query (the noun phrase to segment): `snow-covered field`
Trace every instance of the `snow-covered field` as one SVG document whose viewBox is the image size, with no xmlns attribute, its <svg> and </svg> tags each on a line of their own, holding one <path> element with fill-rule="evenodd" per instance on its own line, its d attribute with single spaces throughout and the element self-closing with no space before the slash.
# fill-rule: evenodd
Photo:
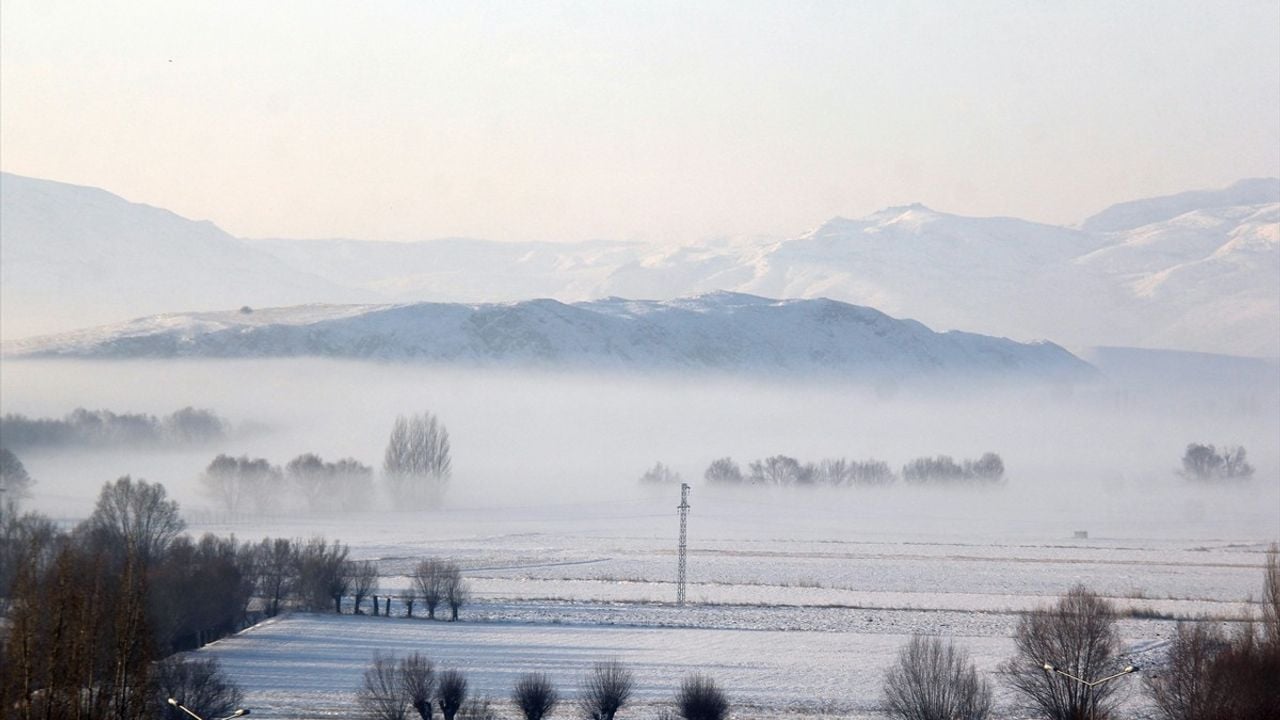
<svg viewBox="0 0 1280 720">
<path fill-rule="evenodd" d="M 353 557 L 379 560 L 382 592 L 396 592 L 407 583 L 403 575 L 417 559 L 429 555 L 454 558 L 464 566 L 476 596 L 458 624 L 405 618 L 397 601 L 392 618 L 297 614 L 273 620 L 206 647 L 246 689 L 255 716 L 288 718 L 343 717 L 353 713 L 355 688 L 374 651 L 424 652 L 439 664 L 464 670 L 478 693 L 504 700 L 519 673 L 544 671 L 570 696 L 592 662 L 616 657 L 637 671 L 639 705 L 632 717 L 653 717 L 687 673 L 707 672 L 727 689 L 741 719 L 788 716 L 876 718 L 882 675 L 901 645 L 915 633 L 941 634 L 963 644 L 998 687 L 997 666 L 1012 655 L 1011 635 L 1021 611 L 1047 603 L 1078 581 L 1110 597 L 1128 615 L 1121 624 L 1130 660 L 1140 664 L 1155 660 L 1179 617 L 1241 618 L 1257 610 L 1248 600 L 1259 595 L 1264 542 L 1227 536 L 1216 541 L 1149 538 L 998 537 L 975 529 L 966 535 L 872 532 L 830 521 L 820 503 L 797 499 L 757 502 L 714 495 L 697 498 L 690 516 L 689 605 L 674 606 L 676 504 L 666 499 L 400 514 L 369 519 L 285 521 L 267 528 L 248 523 L 196 527 L 240 536 L 325 534 L 351 543 Z M 1131 705 L 1136 713 L 1143 700 L 1137 683 L 1125 679 L 1135 690 Z M 1017 716 L 1002 692 L 1003 716 Z"/>
<path fill-rule="evenodd" d="M 464 568 L 476 595 L 459 622 L 294 614 L 201 649 L 222 659 L 258 718 L 351 717 L 355 690 L 374 650 L 423 651 L 439 663 L 465 669 L 478 692 L 504 699 L 518 673 L 546 670 L 569 695 L 592 662 L 617 657 L 636 669 L 643 706 L 631 718 L 652 718 L 686 673 L 707 671 L 730 692 L 741 718 L 809 717 L 876 718 L 881 676 L 899 648 L 914 633 L 938 633 L 965 645 L 986 674 L 1013 655 L 1011 636 L 1021 611 L 1048 603 L 1079 582 L 1111 598 L 1127 615 L 1120 628 L 1134 661 L 1155 661 L 1177 618 L 1207 615 L 1229 622 L 1249 614 L 1261 590 L 1264 547 L 1280 538 L 1280 424 L 1272 378 L 1259 386 L 1232 373 L 1203 372 L 1189 379 L 1105 383 L 1064 393 L 1044 388 L 974 388 L 966 394 L 846 385 L 541 373 L 450 372 L 390 364 L 306 361 L 144 362 L 6 361 L 0 377 L 0 411 L 55 418 L 78 406 L 164 414 L 186 405 L 212 408 L 236 424 L 233 434 L 217 446 L 159 451 L 30 451 L 20 457 L 37 482 L 30 506 L 71 522 L 88 514 L 100 484 L 125 474 L 165 483 L 197 533 L 341 539 L 355 558 L 378 560 L 383 593 L 403 588 L 412 563 L 425 556 L 449 557 Z M 382 511 L 336 517 L 263 517 L 227 522 L 210 511 L 197 479 L 216 453 L 247 455 L 281 465 L 304 451 L 378 466 L 395 416 L 431 409 L 447 424 L 453 441 L 454 475 L 443 508 L 428 513 Z M 953 490 L 911 487 L 723 491 L 701 482 L 707 463 L 730 454 L 741 463 L 782 452 L 810 462 L 827 457 L 880 458 L 897 467 L 911 458 L 940 453 L 969 458 L 988 450 L 1000 452 L 1009 471 L 1002 486 Z M 1182 451 L 1192 441 L 1244 444 L 1258 473 L 1250 482 L 1196 484 L 1175 474 Z M 693 484 L 689 525 L 689 606 L 674 608 L 678 487 L 641 488 L 636 478 L 660 459 Z M 1016 717 L 1003 695 L 1001 717 Z"/>
</svg>

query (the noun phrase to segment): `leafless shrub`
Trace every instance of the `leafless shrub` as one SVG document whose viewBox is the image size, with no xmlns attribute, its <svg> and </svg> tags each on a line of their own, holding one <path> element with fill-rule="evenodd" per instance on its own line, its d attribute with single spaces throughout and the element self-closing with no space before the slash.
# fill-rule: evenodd
<svg viewBox="0 0 1280 720">
<path fill-rule="evenodd" d="M 150 677 L 156 717 L 165 717 L 169 698 L 173 698 L 203 717 L 225 717 L 239 708 L 242 702 L 242 692 L 222 671 L 216 658 L 186 659 L 180 656 L 172 656 L 152 666 Z"/>
<path fill-rule="evenodd" d="M 887 672 L 884 683 L 885 703 L 892 716 L 904 720 L 983 720 L 989 716 L 992 704 L 992 692 L 988 682 L 979 677 L 973 664 L 966 654 L 949 642 L 944 643 L 940 638 L 916 636 L 900 651 L 896 665 Z"/>
<path fill-rule="evenodd" d="M 684 680 L 676 698 L 677 711 L 683 720 L 723 720 L 728 717 L 729 703 L 726 696 L 718 687 L 714 680 L 701 674 L 694 674 Z"/>
<path fill-rule="evenodd" d="M 588 720 L 613 720 L 615 715 L 629 700 L 634 687 L 634 677 L 631 671 L 617 661 L 597 662 L 584 679 L 579 695 L 578 705 L 584 717 Z"/>
<path fill-rule="evenodd" d="M 1035 610 L 1022 617 L 1015 633 L 1016 656 L 1001 667 L 1010 685 L 1021 695 L 1029 710 L 1048 720 L 1103 720 L 1111 716 L 1119 701 L 1116 694 L 1120 686 L 1114 681 L 1094 686 L 1066 677 L 1063 672 L 1090 682 L 1118 672 L 1119 635 L 1116 626 L 1116 612 L 1110 603 L 1078 584 L 1052 607 Z M 1046 662 L 1062 672 L 1046 670 Z"/>
<path fill-rule="evenodd" d="M 437 703 L 445 720 L 453 720 L 467 699 L 468 684 L 464 675 L 458 671 L 450 669 L 441 673 L 438 680 L 437 689 Z"/>
<path fill-rule="evenodd" d="M 541 720 L 552 711 L 557 704 L 559 699 L 558 695 L 547 675 L 539 673 L 530 673 L 521 676 L 515 684 L 512 695 L 512 701 L 522 714 L 525 720 Z"/>
</svg>

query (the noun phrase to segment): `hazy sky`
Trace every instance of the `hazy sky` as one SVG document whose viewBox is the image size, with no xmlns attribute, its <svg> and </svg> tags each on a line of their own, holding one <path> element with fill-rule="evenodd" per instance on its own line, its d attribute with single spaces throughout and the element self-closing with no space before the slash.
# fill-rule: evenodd
<svg viewBox="0 0 1280 720">
<path fill-rule="evenodd" d="M 681 2 L 485 3 L 365 2 L 75 2 L 4 0 L 0 4 L 0 165 L 7 171 L 107 188 L 128 198 L 215 222 L 235 235 L 415 239 L 454 235 L 507 239 L 575 240 L 596 237 L 685 240 L 720 234 L 800 232 L 834 215 L 856 216 L 912 200 L 963 214 L 1010 215 L 1069 224 L 1117 200 L 1228 184 L 1241 177 L 1280 174 L 1280 1 L 1265 2 Z"/>
</svg>

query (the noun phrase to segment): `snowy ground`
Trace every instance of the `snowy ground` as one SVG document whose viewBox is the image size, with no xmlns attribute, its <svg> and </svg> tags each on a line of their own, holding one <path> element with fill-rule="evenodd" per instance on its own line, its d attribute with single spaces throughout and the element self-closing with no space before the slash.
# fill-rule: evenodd
<svg viewBox="0 0 1280 720">
<path fill-rule="evenodd" d="M 1120 623 L 1130 661 L 1152 663 L 1175 627 L 1171 617 L 1241 618 L 1257 609 L 1248 602 L 1260 592 L 1263 542 L 1226 537 L 1217 541 L 1122 537 L 1086 539 L 903 534 L 866 536 L 855 527 L 836 528 L 790 516 L 800 506 L 783 502 L 753 502 L 703 498 L 704 515 L 691 517 L 689 606 L 674 607 L 674 511 L 665 500 L 404 514 L 369 522 L 342 520 L 281 521 L 267 530 L 247 524 L 195 527 L 247 537 L 328 535 L 351 543 L 353 557 L 378 559 L 386 593 L 402 588 L 409 566 L 425 555 L 449 556 L 464 565 L 477 597 L 458 624 L 396 618 L 294 614 L 206 647 L 246 689 L 255 716 L 285 718 L 348 717 L 361 673 L 375 650 L 425 653 L 438 663 L 464 670 L 479 693 L 504 700 L 519 673 L 545 671 L 569 695 L 593 662 L 617 657 L 637 671 L 639 705 L 632 717 L 653 717 L 687 673 L 709 672 L 729 691 L 739 718 L 781 717 L 876 718 L 882 673 L 912 633 L 941 634 L 965 646 L 998 686 L 997 666 L 1012 655 L 1011 634 L 1021 611 L 1049 602 L 1073 584 L 1082 581 L 1138 615 Z M 1142 700 L 1138 682 L 1125 678 L 1135 691 L 1130 710 L 1138 713 Z M 717 515 L 708 508 L 735 503 L 736 512 Z M 762 523 L 768 516 L 795 528 L 769 527 Z M 1017 716 L 1002 692 L 1003 717 Z"/>
</svg>

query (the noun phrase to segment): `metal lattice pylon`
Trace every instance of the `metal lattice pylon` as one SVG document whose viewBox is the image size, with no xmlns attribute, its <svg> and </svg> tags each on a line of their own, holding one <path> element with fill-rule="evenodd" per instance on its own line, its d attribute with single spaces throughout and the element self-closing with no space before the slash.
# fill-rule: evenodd
<svg viewBox="0 0 1280 720">
<path fill-rule="evenodd" d="M 677 605 L 684 605 L 686 598 L 686 563 L 687 541 L 687 517 L 689 508 L 688 497 L 690 486 L 686 483 L 681 484 L 681 503 L 678 507 L 680 520 L 678 555 L 677 593 Z"/>
</svg>

